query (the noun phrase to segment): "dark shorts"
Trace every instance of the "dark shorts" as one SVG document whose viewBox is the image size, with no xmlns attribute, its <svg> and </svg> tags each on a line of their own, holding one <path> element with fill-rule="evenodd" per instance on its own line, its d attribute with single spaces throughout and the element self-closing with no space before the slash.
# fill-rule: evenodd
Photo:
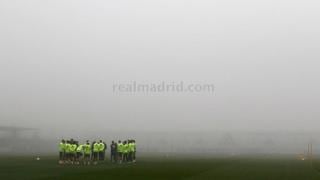
<svg viewBox="0 0 320 180">
<path fill-rule="evenodd" d="M 63 160 L 64 156 L 64 152 L 59 152 L 59 156 L 60 160 Z"/>
<path fill-rule="evenodd" d="M 98 152 L 93 152 L 93 158 L 96 159 L 98 158 Z"/>
<path fill-rule="evenodd" d="M 90 157 L 90 154 L 84 154 L 84 158 L 87 159 L 91 158 Z"/>
<path fill-rule="evenodd" d="M 99 160 L 103 160 L 104 158 L 105 153 L 102 151 L 103 152 L 99 152 Z"/>
<path fill-rule="evenodd" d="M 77 152 L 77 158 L 79 158 L 83 155 L 82 154 L 81 152 Z"/>
<path fill-rule="evenodd" d="M 71 154 L 70 152 L 70 157 L 74 158 L 75 156 L 76 158 L 76 152 L 72 152 Z"/>
</svg>

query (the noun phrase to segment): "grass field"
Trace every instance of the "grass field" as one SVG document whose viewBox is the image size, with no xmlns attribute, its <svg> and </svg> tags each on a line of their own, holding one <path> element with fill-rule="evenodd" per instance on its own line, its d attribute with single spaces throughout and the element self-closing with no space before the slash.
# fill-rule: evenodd
<svg viewBox="0 0 320 180">
<path fill-rule="evenodd" d="M 79 180 L 86 179 L 91 180 L 112 179 L 124 179 L 129 180 L 140 179 L 170 179 L 174 180 L 185 179 L 190 180 L 199 179 L 222 180 L 314 180 L 320 180 L 320 162 L 315 160 L 313 168 L 308 161 L 304 161 L 298 160 L 293 157 L 273 157 L 269 156 L 261 157 L 233 157 L 197 158 L 193 157 L 165 158 L 140 158 L 136 164 L 126 164 L 118 165 L 105 162 L 96 166 L 73 166 L 69 165 L 63 166 L 57 164 L 56 158 L 51 156 L 41 157 L 41 160 L 36 161 L 34 157 L 6 157 L 2 156 L 0 159 L 0 180 L 26 180 L 33 179 L 56 180 Z"/>
</svg>

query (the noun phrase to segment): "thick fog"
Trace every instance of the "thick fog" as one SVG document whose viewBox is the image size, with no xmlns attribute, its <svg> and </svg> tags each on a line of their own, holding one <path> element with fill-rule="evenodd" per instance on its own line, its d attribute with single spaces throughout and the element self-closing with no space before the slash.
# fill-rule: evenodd
<svg viewBox="0 0 320 180">
<path fill-rule="evenodd" d="M 113 139 L 134 138 L 145 151 L 154 151 L 153 147 L 160 151 L 187 151 L 194 147 L 220 153 L 222 147 L 233 152 L 251 147 L 252 153 L 258 148 L 272 147 L 274 151 L 267 152 L 286 152 L 292 146 L 291 151 L 298 152 L 303 151 L 304 145 L 311 141 L 316 142 L 317 133 L 320 129 L 319 93 L 320 43 L 320 3 L 315 0 L 137 0 L 98 1 L 80 0 L 28 0 L 0 0 L 0 126 L 7 128 L 35 128 L 36 133 L 30 138 L 51 139 L 53 144 L 51 151 L 56 151 L 56 143 L 61 138 L 77 138 L 81 141 L 102 138 L 108 142 Z M 136 83 L 141 84 L 181 83 L 185 84 L 210 85 L 215 87 L 212 91 L 180 92 L 170 90 L 159 92 L 123 92 L 119 86 Z M 11 137 L 7 132 L 0 132 L 1 138 Z"/>
</svg>

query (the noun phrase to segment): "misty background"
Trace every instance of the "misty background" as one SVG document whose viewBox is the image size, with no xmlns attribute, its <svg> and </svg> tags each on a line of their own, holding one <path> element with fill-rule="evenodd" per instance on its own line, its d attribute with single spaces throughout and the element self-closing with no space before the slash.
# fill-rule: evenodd
<svg viewBox="0 0 320 180">
<path fill-rule="evenodd" d="M 47 144 L 41 148 L 46 152 L 56 152 L 59 139 L 72 137 L 81 141 L 103 139 L 109 144 L 111 140 L 135 138 L 141 151 L 186 152 L 206 152 L 299 153 L 304 150 L 307 143 L 313 142 L 318 149 L 317 139 L 319 132 L 319 82 L 320 2 L 311 0 L 137 0 L 100 1 L 76 0 L 28 0 L 0 0 L 0 127 L 1 152 L 8 152 L 16 140 L 23 147 L 27 144 Z M 214 93 L 150 93 L 124 94 L 114 93 L 112 88 L 114 84 L 129 83 L 133 81 L 149 83 L 182 81 L 193 83 L 210 83 L 215 85 Z M 35 128 L 24 133 L 14 128 Z M 30 147 L 30 152 L 36 151 Z"/>
</svg>

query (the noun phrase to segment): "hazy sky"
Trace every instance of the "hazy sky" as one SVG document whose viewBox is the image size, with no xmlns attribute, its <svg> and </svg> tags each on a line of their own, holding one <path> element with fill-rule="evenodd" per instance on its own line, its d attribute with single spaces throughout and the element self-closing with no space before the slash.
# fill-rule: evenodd
<svg viewBox="0 0 320 180">
<path fill-rule="evenodd" d="M 0 125 L 38 127 L 43 129 L 66 130 L 78 129 L 85 130 L 97 128 L 102 129 L 125 130 L 211 130 L 228 129 L 261 130 L 288 129 L 315 130 L 320 129 L 319 93 L 320 61 L 320 2 L 316 0 L 159 0 L 119 0 L 115 1 L 75 0 L 0 0 Z M 132 81 L 144 82 L 173 81 L 198 82 L 214 83 L 215 93 L 200 93 L 124 94 L 114 93 L 111 86 L 115 83 L 125 83 Z"/>
</svg>

